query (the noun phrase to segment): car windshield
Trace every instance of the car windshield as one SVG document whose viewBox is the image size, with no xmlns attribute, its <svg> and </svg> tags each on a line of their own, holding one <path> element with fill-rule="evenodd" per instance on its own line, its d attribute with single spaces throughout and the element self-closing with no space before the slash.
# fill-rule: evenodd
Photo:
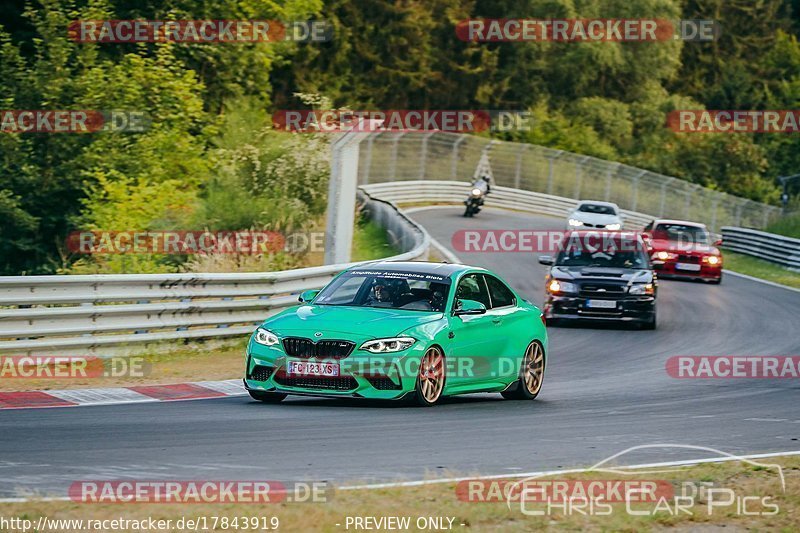
<svg viewBox="0 0 800 533">
<path fill-rule="evenodd" d="M 444 311 L 451 282 L 448 277 L 432 274 L 395 271 L 368 271 L 358 270 L 344 273 L 323 289 L 313 301 L 314 305 L 369 307 L 430 312 L 440 312 Z"/>
<path fill-rule="evenodd" d="M 588 239 L 574 239 L 559 253 L 555 262 L 556 266 L 575 267 L 599 267 L 635 269 L 650 268 L 648 258 L 642 245 L 637 241 L 624 241 L 610 239 L 600 240 L 597 244 Z"/>
<path fill-rule="evenodd" d="M 613 207 L 605 205 L 591 204 L 582 204 L 578 207 L 578 211 L 585 213 L 605 215 L 615 215 L 616 213 Z"/>
<path fill-rule="evenodd" d="M 704 227 L 691 225 L 681 224 L 663 223 L 657 225 L 653 233 L 653 239 L 666 240 L 687 243 L 705 244 L 706 245 L 710 244 L 710 235 Z"/>
</svg>

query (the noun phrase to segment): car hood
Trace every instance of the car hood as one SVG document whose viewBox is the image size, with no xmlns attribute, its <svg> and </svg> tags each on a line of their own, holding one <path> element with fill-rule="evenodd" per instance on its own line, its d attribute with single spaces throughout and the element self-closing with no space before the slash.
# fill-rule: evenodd
<svg viewBox="0 0 800 533">
<path fill-rule="evenodd" d="M 719 251 L 717 247 L 709 244 L 682 242 L 663 239 L 655 239 L 650 241 L 650 246 L 653 251 L 663 251 L 679 253 L 714 255 L 719 255 Z"/>
<path fill-rule="evenodd" d="M 606 225 L 621 222 L 620 217 L 616 215 L 598 214 L 575 211 L 568 217 L 579 220 L 586 223 L 595 224 L 601 224 Z"/>
<path fill-rule="evenodd" d="M 626 282 L 630 281 L 639 282 L 647 282 L 652 280 L 652 271 L 645 269 L 632 269 L 597 267 L 581 267 L 575 266 L 571 267 L 559 266 L 554 266 L 551 271 L 552 276 L 559 279 L 579 281 L 589 280 L 620 281 Z"/>
<path fill-rule="evenodd" d="M 338 338 L 359 339 L 369 339 L 395 336 L 410 328 L 441 319 L 444 314 L 392 309 L 317 305 L 303 305 L 285 311 L 265 321 L 263 326 L 279 335 L 296 335 L 314 338 L 315 333 L 322 333 L 322 339 L 328 333 L 336 334 Z"/>
</svg>

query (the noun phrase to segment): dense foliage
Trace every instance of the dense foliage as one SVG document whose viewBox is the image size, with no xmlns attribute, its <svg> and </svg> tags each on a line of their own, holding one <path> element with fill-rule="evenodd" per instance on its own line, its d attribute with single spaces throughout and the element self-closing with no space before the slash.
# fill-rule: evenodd
<svg viewBox="0 0 800 533">
<path fill-rule="evenodd" d="M 318 94 L 337 108 L 528 109 L 536 116 L 534 129 L 509 137 L 620 161 L 758 200 L 777 202 L 775 176 L 800 172 L 800 140 L 797 135 L 681 135 L 665 128 L 665 114 L 674 109 L 793 109 L 800 103 L 800 45 L 797 40 L 797 1 L 783 0 L 336 0 L 10 0 L 0 8 L 0 109 L 143 109 L 149 113 L 154 127 L 143 133 L 49 134 L 0 134 L 0 273 L 163 271 L 191 267 L 186 257 L 140 256 L 77 258 L 63 247 L 66 233 L 75 229 L 217 229 L 318 227 L 325 205 L 327 141 L 269 132 L 269 110 L 309 106 L 304 94 Z M 712 43 L 466 43 L 456 39 L 455 23 L 469 17 L 520 17 L 550 18 L 604 17 L 624 18 L 717 19 L 723 27 L 722 38 Z M 335 26 L 334 40 L 326 43 L 192 44 L 79 44 L 67 39 L 66 25 L 74 19 L 329 19 Z M 286 257 L 269 257 L 244 268 L 292 264 Z"/>
</svg>

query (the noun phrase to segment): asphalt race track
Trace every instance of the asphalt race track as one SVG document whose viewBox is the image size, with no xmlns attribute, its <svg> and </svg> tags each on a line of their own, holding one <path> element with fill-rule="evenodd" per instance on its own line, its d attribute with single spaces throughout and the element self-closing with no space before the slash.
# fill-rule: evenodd
<svg viewBox="0 0 800 533">
<path fill-rule="evenodd" d="M 543 392 L 535 402 L 504 401 L 499 395 L 474 395 L 450 400 L 431 409 L 347 401 L 291 398 L 278 405 L 263 405 L 244 397 L 169 403 L 6 411 L 0 413 L 0 497 L 17 496 L 26 491 L 63 495 L 66 487 L 76 479 L 250 479 L 361 482 L 415 479 L 444 474 L 499 474 L 587 466 L 635 445 L 662 443 L 705 446 L 736 454 L 800 450 L 800 386 L 797 380 L 679 380 L 668 377 L 663 365 L 672 355 L 799 355 L 800 347 L 800 293 L 728 275 L 719 286 L 679 281 L 660 282 L 658 330 L 644 331 L 609 328 L 550 328 L 550 351 Z M 437 208 L 413 213 L 438 241 L 448 246 L 453 233 L 460 229 L 562 229 L 560 220 L 488 209 L 471 219 L 461 218 L 461 209 Z M 484 266 L 501 274 L 529 300 L 542 303 L 544 269 L 531 253 L 457 253 L 466 263 Z M 708 457 L 708 452 L 653 448 L 620 458 L 626 464 Z"/>
</svg>

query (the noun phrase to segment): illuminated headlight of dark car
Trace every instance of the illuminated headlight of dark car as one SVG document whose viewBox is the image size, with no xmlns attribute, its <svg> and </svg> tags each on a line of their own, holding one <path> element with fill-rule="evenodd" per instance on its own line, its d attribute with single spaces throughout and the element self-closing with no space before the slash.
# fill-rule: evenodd
<svg viewBox="0 0 800 533">
<path fill-rule="evenodd" d="M 577 288 L 574 283 L 557 279 L 552 279 L 548 284 L 547 288 L 550 293 L 554 294 L 573 293 L 577 293 Z"/>
<path fill-rule="evenodd" d="M 275 334 L 268 330 L 262 328 L 258 328 L 253 336 L 253 340 L 257 343 L 266 346 L 273 346 L 279 343 L 279 339 Z"/>
<path fill-rule="evenodd" d="M 365 342 L 361 345 L 360 349 L 368 351 L 372 353 L 389 353 L 402 351 L 412 346 L 417 341 L 410 337 L 397 337 L 391 338 L 377 339 Z"/>
<path fill-rule="evenodd" d="M 637 283 L 630 286 L 629 293 L 633 295 L 654 295 L 654 285 L 651 283 Z"/>
</svg>

